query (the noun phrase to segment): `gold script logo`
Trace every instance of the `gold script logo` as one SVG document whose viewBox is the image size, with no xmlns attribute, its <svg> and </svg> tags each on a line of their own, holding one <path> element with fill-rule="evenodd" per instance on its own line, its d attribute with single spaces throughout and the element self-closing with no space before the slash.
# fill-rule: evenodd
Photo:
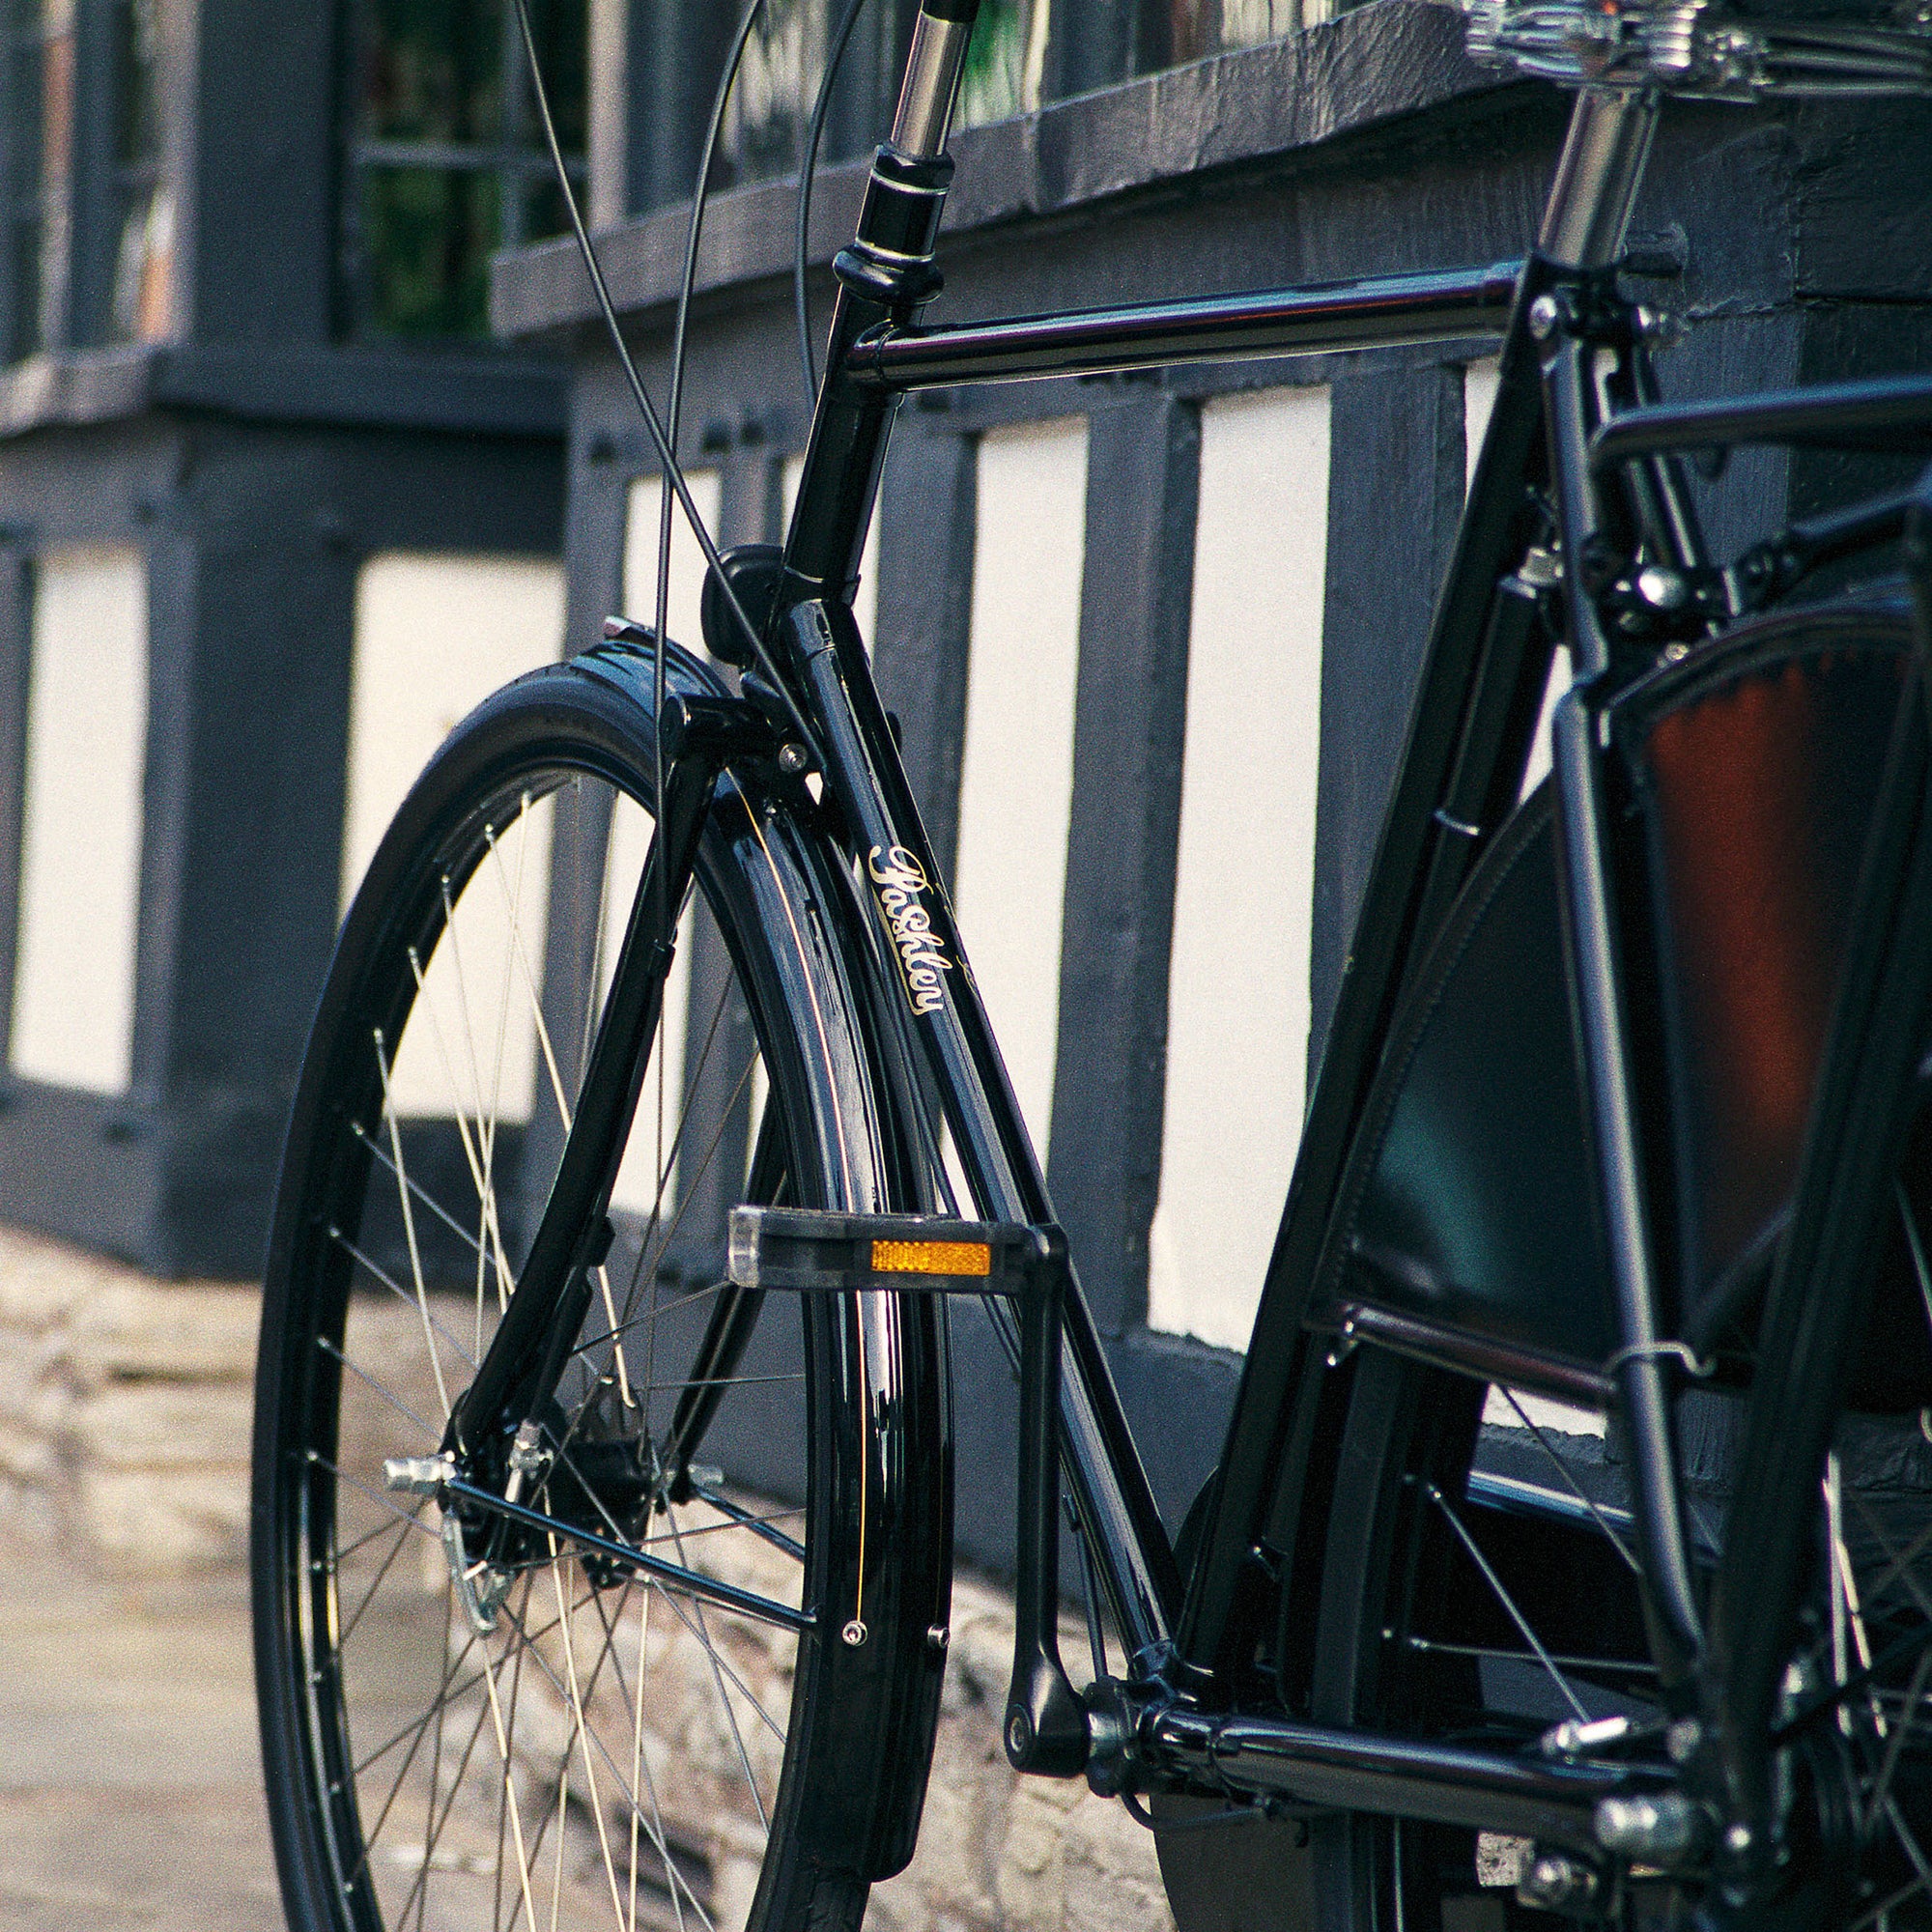
<svg viewBox="0 0 1932 1932">
<path fill-rule="evenodd" d="M 931 887 L 916 855 L 896 844 L 890 848 L 872 847 L 868 856 L 868 867 L 890 938 L 896 950 L 910 1005 L 917 1014 L 938 1011 L 943 1006 L 944 974 L 953 970 L 921 898 Z"/>
</svg>

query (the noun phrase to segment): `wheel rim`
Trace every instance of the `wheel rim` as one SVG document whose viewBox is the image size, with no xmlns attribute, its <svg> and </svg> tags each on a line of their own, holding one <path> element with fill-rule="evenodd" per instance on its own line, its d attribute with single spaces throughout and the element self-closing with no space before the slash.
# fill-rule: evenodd
<svg viewBox="0 0 1932 1932">
<path fill-rule="evenodd" d="M 800 1643 L 794 1632 L 590 1563 L 554 1531 L 512 1541 L 480 1590 L 501 1589 L 492 1632 L 472 1627 L 444 1547 L 439 1502 L 384 1489 L 386 1460 L 436 1453 L 448 1412 L 493 1330 L 554 1164 L 596 1005 L 648 840 L 647 787 L 589 761 L 528 757 L 447 819 L 370 954 L 307 1171 L 298 1235 L 285 1267 L 288 1385 L 274 1452 L 283 1528 L 281 1606 L 311 1833 L 336 1923 L 736 1927 L 753 1919 L 766 1844 L 781 1810 Z M 546 1511 L 751 1590 L 777 1609 L 807 1609 L 813 1543 L 812 1367 L 825 1323 L 788 1304 L 765 1309 L 720 1399 L 712 1437 L 755 1442 L 753 1480 L 697 1465 L 688 1498 L 651 1508 L 646 1446 L 661 1441 L 718 1288 L 722 1205 L 743 1198 L 757 1127 L 770 1108 L 781 1150 L 790 1129 L 784 1093 L 768 1100 L 751 1003 L 709 911 L 696 898 L 681 926 L 688 978 L 667 998 L 668 1051 L 655 1050 L 618 1187 L 617 1236 L 560 1390 Z"/>
</svg>

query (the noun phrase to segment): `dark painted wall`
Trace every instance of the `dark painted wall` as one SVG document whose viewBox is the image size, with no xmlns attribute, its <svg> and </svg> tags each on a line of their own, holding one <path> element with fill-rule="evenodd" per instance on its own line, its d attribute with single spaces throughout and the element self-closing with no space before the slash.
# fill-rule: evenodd
<svg viewBox="0 0 1932 1932">
<path fill-rule="evenodd" d="M 51 337 L 51 352 L 0 373 L 0 1026 L 11 1011 L 32 563 L 39 551 L 73 543 L 135 544 L 147 554 L 151 657 L 131 1093 L 113 1100 L 0 1079 L 0 1214 L 125 1256 L 159 1272 L 249 1276 L 259 1267 L 282 1117 L 336 923 L 349 668 L 357 567 L 372 550 L 554 553 L 563 545 L 562 371 L 530 355 L 495 346 L 352 348 L 330 342 L 338 163 L 338 10 L 185 0 L 164 10 L 159 77 L 163 170 L 177 202 L 173 335 L 167 343 L 100 350 L 80 327 Z M 101 312 L 79 285 L 111 271 L 111 99 L 107 0 L 78 0 L 80 88 L 72 169 L 74 315 Z"/>
<path fill-rule="evenodd" d="M 36 551 L 78 543 L 137 543 L 148 555 L 150 670 L 131 1093 L 107 1099 L 8 1077 L 0 1086 L 0 1216 L 105 1248 L 163 1274 L 250 1275 L 259 1265 L 281 1122 L 336 925 L 354 602 L 358 566 L 371 550 L 541 552 L 561 547 L 559 457 L 547 438 L 489 440 L 378 428 L 298 430 L 153 411 L 124 421 L 0 440 L 0 658 L 10 670 L 0 710 L 0 885 L 11 912 L 16 894 L 30 559 Z M 10 997 L 13 918 L 3 965 Z"/>
</svg>

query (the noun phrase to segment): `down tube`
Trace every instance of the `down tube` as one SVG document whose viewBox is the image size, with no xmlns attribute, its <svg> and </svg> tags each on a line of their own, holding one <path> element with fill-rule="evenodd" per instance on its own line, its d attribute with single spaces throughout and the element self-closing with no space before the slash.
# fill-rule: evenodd
<svg viewBox="0 0 1932 1932">
<path fill-rule="evenodd" d="M 896 948 L 902 999 L 937 1081 L 945 1114 L 981 1215 L 1037 1225 L 1052 1219 L 1045 1184 L 962 952 L 949 898 L 891 737 L 851 612 L 843 604 L 807 601 L 784 615 L 792 660 L 801 669 L 824 733 L 828 781 L 846 815 L 857 858 L 890 940 L 894 920 L 886 899 L 924 914 L 924 941 Z M 1092 1537 L 1123 1639 L 1133 1659 L 1161 1653 L 1169 1640 L 1181 1595 L 1178 1568 L 1124 1415 L 1090 1309 L 1074 1278 L 1066 1298 L 1062 1412 L 1063 1454 L 1077 1508 Z"/>
</svg>

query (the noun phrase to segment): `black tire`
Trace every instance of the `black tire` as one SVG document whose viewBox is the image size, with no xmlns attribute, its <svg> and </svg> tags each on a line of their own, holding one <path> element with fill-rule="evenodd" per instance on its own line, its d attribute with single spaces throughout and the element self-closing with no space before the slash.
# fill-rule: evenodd
<svg viewBox="0 0 1932 1932">
<path fill-rule="evenodd" d="M 716 795 L 682 939 L 690 991 L 664 1030 L 682 1065 L 647 1081 L 631 1137 L 612 1246 L 559 1385 L 542 1507 L 811 1616 L 804 1634 L 582 1558 L 552 1531 L 490 1547 L 504 1594 L 481 1634 L 458 1597 L 434 1498 L 385 1491 L 386 1459 L 429 1456 L 497 1319 L 546 1194 L 614 939 L 646 841 L 656 779 L 648 671 L 612 648 L 535 673 L 486 701 L 437 754 L 385 836 L 344 924 L 291 1117 L 269 1264 L 258 1378 L 252 1554 L 258 1683 L 272 1829 L 290 1924 L 336 1932 L 430 1925 L 856 1927 L 869 1884 L 908 1854 L 938 1688 L 924 1630 L 945 1615 L 950 1492 L 943 1357 L 933 1310 L 882 1297 L 779 1296 L 737 1303 L 748 1335 L 675 1501 L 650 1472 L 723 1286 L 724 1216 L 746 1196 L 862 1210 L 909 1205 L 906 1162 L 871 1067 L 866 1021 L 838 962 L 837 874 L 791 813 L 763 811 L 727 773 Z M 827 1785 L 855 1739 L 903 1735 L 891 1805 L 902 1844 Z M 862 1650 L 838 1641 L 859 1589 L 874 1638 Z M 701 667 L 679 657 L 674 686 L 716 691 Z"/>
</svg>

